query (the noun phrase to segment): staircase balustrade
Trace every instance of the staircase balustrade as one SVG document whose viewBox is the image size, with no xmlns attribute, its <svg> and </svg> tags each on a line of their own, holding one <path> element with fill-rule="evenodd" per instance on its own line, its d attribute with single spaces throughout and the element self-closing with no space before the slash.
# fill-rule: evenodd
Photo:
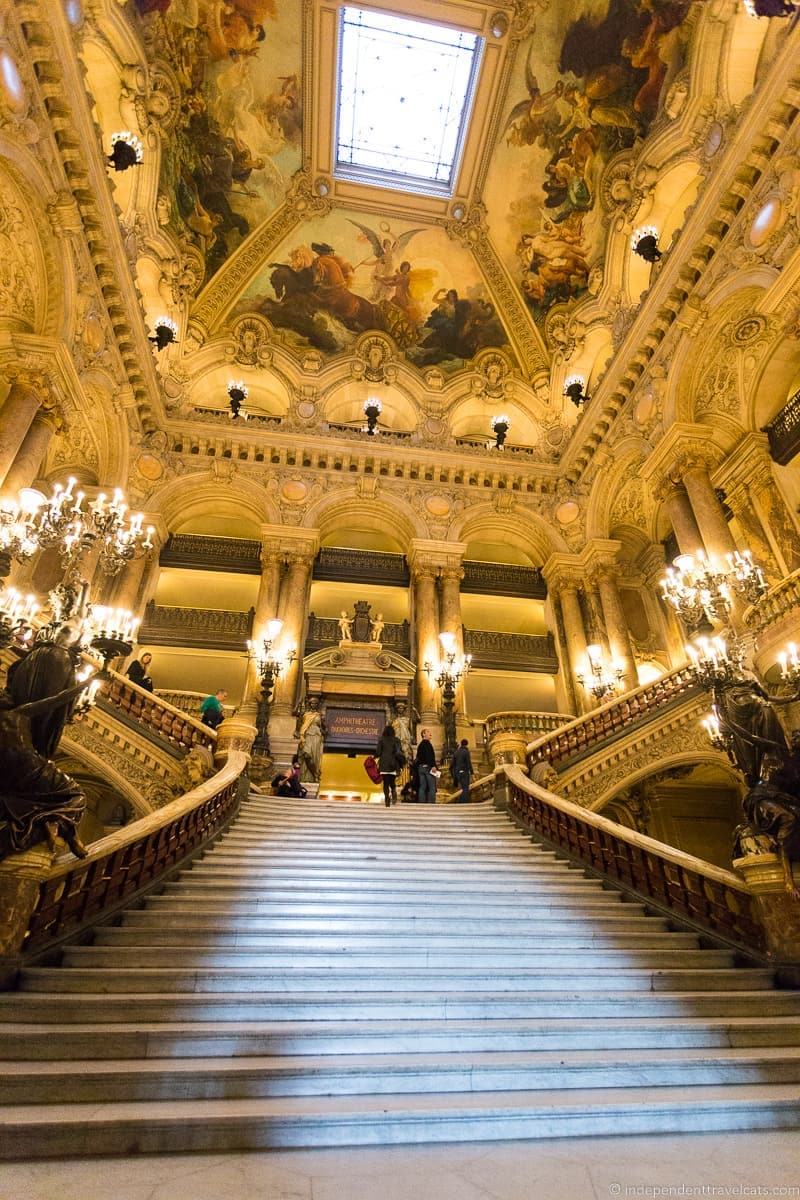
<svg viewBox="0 0 800 1200">
<path fill-rule="evenodd" d="M 508 782 L 507 810 L 521 825 L 584 866 L 650 900 L 660 908 L 710 932 L 749 954 L 766 958 L 766 937 L 747 884 L 734 874 L 629 829 L 533 784 L 517 766 L 500 767 Z"/>
<path fill-rule="evenodd" d="M 632 723 L 646 718 L 680 699 L 701 691 L 692 668 L 688 666 L 682 666 L 654 681 L 614 699 L 533 742 L 528 748 L 527 760 L 530 767 L 543 761 L 555 767 L 560 763 L 584 753 L 623 730 L 628 732 Z"/>
<path fill-rule="evenodd" d="M 215 731 L 161 697 L 141 688 L 115 671 L 111 671 L 109 680 L 104 684 L 99 693 L 102 701 L 114 707 L 146 729 L 187 750 L 196 745 L 205 747 L 213 751 L 217 738 Z"/>
<path fill-rule="evenodd" d="M 43 874 L 28 922 L 23 951 L 26 959 L 82 929 L 105 920 L 122 903 L 148 889 L 187 860 L 213 838 L 234 816 L 239 806 L 239 781 L 248 761 L 245 754 L 233 750 L 223 768 L 210 779 L 163 808 L 92 844 L 86 858 L 58 863 Z"/>
<path fill-rule="evenodd" d="M 757 634 L 792 613 L 800 612 L 800 569 L 780 582 L 746 610 L 744 616 L 745 625 Z"/>
</svg>

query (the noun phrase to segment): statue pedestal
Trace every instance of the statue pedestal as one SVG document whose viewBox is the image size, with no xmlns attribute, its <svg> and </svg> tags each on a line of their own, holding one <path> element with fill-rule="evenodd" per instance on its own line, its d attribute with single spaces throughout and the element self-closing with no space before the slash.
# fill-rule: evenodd
<svg viewBox="0 0 800 1200">
<path fill-rule="evenodd" d="M 782 983 L 786 986 L 800 987 L 800 903 L 787 892 L 780 858 L 775 853 L 749 855 L 734 860 L 733 867 L 744 879 L 753 898 L 755 913 L 763 928 L 769 958 L 779 972 Z M 794 864 L 793 873 L 796 885 L 800 887 L 800 869 Z"/>
<path fill-rule="evenodd" d="M 0 863 L 0 991 L 14 986 L 21 959 L 21 952 L 28 928 L 28 924 L 38 898 L 41 881 L 47 874 L 55 858 L 44 842 L 30 850 L 10 855 Z"/>
</svg>

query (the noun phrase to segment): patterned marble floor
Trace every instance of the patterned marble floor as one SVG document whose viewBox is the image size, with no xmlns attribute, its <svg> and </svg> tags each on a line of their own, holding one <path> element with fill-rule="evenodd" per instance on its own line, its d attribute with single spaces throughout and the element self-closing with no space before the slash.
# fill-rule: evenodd
<svg viewBox="0 0 800 1200">
<path fill-rule="evenodd" d="M 610 1200 L 640 1197 L 800 1197 L 800 1142 L 796 1131 L 553 1141 L 291 1151 L 246 1154 L 161 1156 L 86 1161 L 65 1160 L 0 1165 L 0 1200 L 352 1200 Z"/>
</svg>

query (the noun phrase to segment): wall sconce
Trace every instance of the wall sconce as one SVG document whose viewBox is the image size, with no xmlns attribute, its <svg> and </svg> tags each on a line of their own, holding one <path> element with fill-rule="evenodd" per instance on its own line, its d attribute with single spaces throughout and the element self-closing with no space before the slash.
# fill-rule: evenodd
<svg viewBox="0 0 800 1200">
<path fill-rule="evenodd" d="M 122 131 L 111 135 L 111 153 L 107 158 L 107 162 L 113 167 L 116 172 L 124 172 L 132 167 L 140 165 L 143 159 L 143 145 L 137 136 L 128 131 Z"/>
<path fill-rule="evenodd" d="M 248 390 L 243 381 L 230 381 L 227 387 L 227 393 L 229 397 L 230 414 L 230 418 L 234 420 L 240 417 L 244 420 L 248 420 L 248 414 L 242 411 L 242 407 L 248 395 Z"/>
<path fill-rule="evenodd" d="M 658 230 L 653 226 L 644 226 L 634 232 L 631 241 L 633 252 L 650 264 L 653 264 L 662 258 L 662 253 L 658 248 Z"/>
<path fill-rule="evenodd" d="M 157 319 L 155 326 L 155 334 L 147 339 L 155 344 L 158 351 L 160 351 L 172 344 L 177 340 L 178 330 L 177 324 L 169 317 L 163 316 Z"/>
<path fill-rule="evenodd" d="M 570 399 L 575 406 L 580 409 L 582 405 L 588 403 L 589 398 L 585 391 L 586 380 L 580 375 L 574 374 L 567 377 L 565 382 L 563 394 Z"/>
<path fill-rule="evenodd" d="M 621 664 L 612 662 L 606 663 L 603 656 L 602 648 L 598 644 L 587 645 L 587 661 L 588 671 L 576 672 L 576 677 L 584 689 L 592 693 L 599 702 L 616 690 L 624 675 L 624 669 Z"/>
<path fill-rule="evenodd" d="M 382 410 L 382 406 L 380 400 L 376 398 L 369 398 L 364 402 L 363 409 L 365 415 L 367 419 L 367 425 L 362 431 L 367 433 L 369 436 L 373 436 L 378 432 L 377 425 L 378 418 Z"/>
<path fill-rule="evenodd" d="M 495 435 L 495 448 L 499 450 L 503 449 L 507 434 L 510 428 L 511 421 L 507 415 L 498 415 L 491 418 L 491 428 Z"/>
</svg>

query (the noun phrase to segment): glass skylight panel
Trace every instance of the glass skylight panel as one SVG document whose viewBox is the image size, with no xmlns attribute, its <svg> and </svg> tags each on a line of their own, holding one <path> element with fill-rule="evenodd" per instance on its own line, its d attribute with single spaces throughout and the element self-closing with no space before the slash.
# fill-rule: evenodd
<svg viewBox="0 0 800 1200">
<path fill-rule="evenodd" d="M 481 45 L 480 37 L 456 29 L 358 8 L 343 8 L 341 24 L 336 166 L 367 181 L 403 187 L 404 182 L 416 189 L 446 191 L 452 187 L 472 97 Z"/>
</svg>

